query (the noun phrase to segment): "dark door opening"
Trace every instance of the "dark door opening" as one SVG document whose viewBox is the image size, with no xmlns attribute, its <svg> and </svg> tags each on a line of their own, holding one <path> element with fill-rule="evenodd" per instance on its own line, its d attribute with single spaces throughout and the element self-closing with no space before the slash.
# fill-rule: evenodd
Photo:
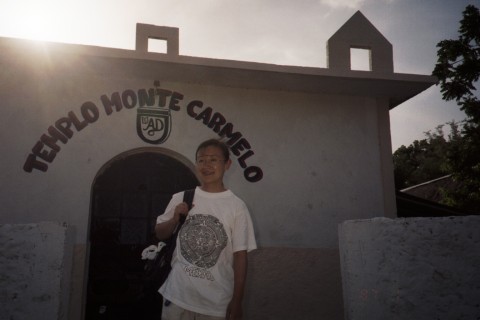
<svg viewBox="0 0 480 320">
<path fill-rule="evenodd" d="M 141 259 L 141 253 L 148 245 L 158 243 L 153 233 L 157 215 L 163 213 L 172 195 L 177 192 L 195 187 L 199 182 L 190 168 L 180 161 L 166 154 L 144 149 L 138 151 L 119 156 L 108 164 L 97 176 L 93 185 L 91 202 L 90 249 L 89 268 L 87 289 L 86 320 L 111 319 L 153 319 L 161 312 L 161 297 L 157 294 L 152 294 L 152 289 L 142 279 L 144 263 Z"/>
</svg>

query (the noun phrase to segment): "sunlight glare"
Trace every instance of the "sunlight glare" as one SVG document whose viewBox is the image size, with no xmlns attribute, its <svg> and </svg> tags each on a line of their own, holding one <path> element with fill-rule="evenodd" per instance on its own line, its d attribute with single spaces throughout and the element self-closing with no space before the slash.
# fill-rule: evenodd
<svg viewBox="0 0 480 320">
<path fill-rule="evenodd" d="M 69 27 L 68 29 L 68 15 L 72 11 L 68 9 L 68 1 L 53 0 L 45 1 L 25 0 L 27 1 L 11 1 L 9 6 L 8 15 L 2 18 L 8 18 L 9 32 L 16 37 L 27 39 L 43 41 L 62 41 L 68 38 Z"/>
</svg>

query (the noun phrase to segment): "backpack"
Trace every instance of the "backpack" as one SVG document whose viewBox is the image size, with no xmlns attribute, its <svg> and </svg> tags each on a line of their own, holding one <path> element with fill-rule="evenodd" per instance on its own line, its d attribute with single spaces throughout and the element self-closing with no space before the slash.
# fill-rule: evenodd
<svg viewBox="0 0 480 320">
<path fill-rule="evenodd" d="M 157 291 L 166 280 L 172 268 L 171 263 L 174 250 L 175 250 L 178 234 L 185 220 L 181 218 L 179 224 L 171 237 L 163 242 L 159 242 L 158 247 L 152 246 L 146 248 L 142 254 L 142 259 L 146 260 L 144 268 L 145 274 L 145 280 L 149 285 L 155 287 Z M 189 211 L 192 207 L 193 199 L 195 191 L 194 189 L 184 191 L 183 202 L 187 202 Z M 146 255 L 152 255 L 154 253 L 154 257 L 149 259 Z M 150 248 L 151 252 L 145 252 Z"/>
</svg>

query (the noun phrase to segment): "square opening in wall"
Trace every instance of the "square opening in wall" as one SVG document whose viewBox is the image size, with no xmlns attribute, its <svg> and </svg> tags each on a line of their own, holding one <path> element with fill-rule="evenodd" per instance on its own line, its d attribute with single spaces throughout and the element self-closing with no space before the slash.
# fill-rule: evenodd
<svg viewBox="0 0 480 320">
<path fill-rule="evenodd" d="M 371 50 L 369 49 L 355 48 L 350 48 L 350 66 L 351 70 L 370 71 L 372 71 L 371 64 Z"/>
<path fill-rule="evenodd" d="M 148 52 L 161 53 L 167 54 L 167 42 L 166 40 L 151 38 L 149 38 L 148 41 Z"/>
</svg>

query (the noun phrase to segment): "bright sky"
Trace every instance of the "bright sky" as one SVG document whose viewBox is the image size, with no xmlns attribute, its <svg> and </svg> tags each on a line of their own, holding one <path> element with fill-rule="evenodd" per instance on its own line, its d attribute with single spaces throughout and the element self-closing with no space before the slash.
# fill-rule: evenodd
<svg viewBox="0 0 480 320">
<path fill-rule="evenodd" d="M 0 36 L 129 49 L 134 49 L 136 22 L 180 28 L 180 54 L 194 56 L 326 68 L 326 41 L 359 9 L 393 45 L 395 73 L 431 74 L 436 61 L 436 44 L 443 39 L 456 39 L 462 12 L 469 3 L 480 8 L 480 0 L 268 0 L 74 0 L 0 0 Z M 464 119 L 464 115 L 454 103 L 447 103 L 442 100 L 439 88 L 435 86 L 391 111 L 391 126 L 393 151 L 402 145 L 409 145 L 416 139 L 425 139 L 424 132 L 435 129 L 437 125 L 453 120 L 460 121 Z"/>
</svg>

